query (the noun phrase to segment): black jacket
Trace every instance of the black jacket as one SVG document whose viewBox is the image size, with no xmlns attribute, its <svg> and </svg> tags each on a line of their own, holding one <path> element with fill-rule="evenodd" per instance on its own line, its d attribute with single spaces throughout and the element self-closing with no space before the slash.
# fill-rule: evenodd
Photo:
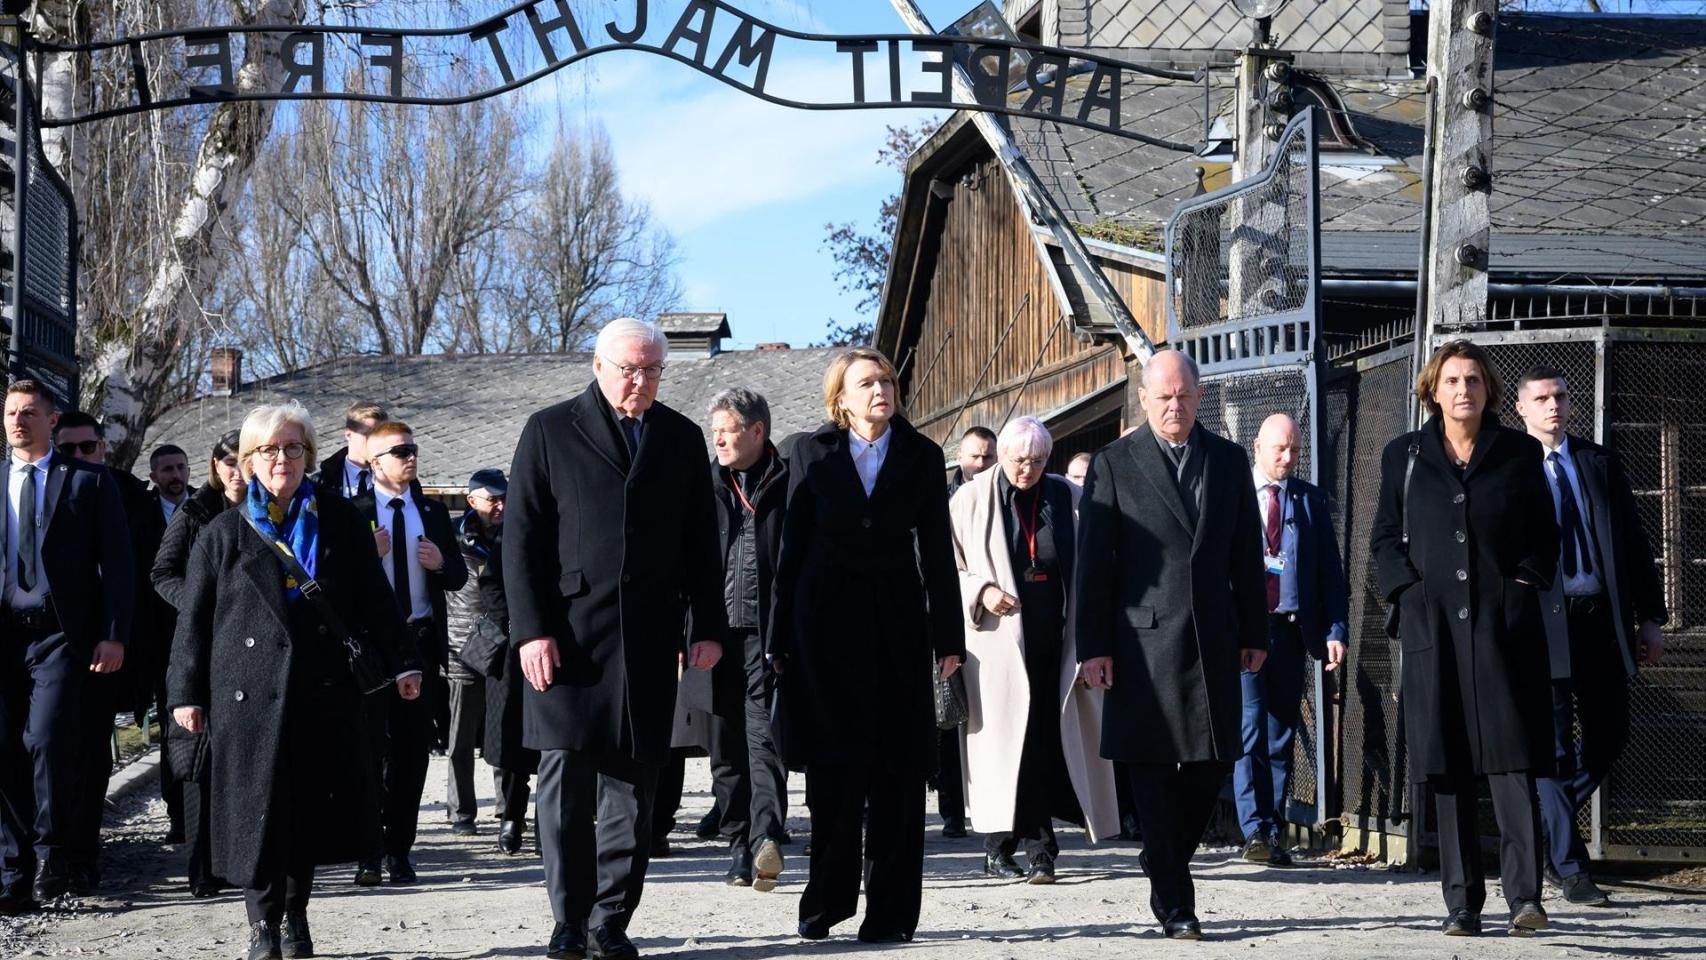
<svg viewBox="0 0 1706 960">
<path fill-rule="evenodd" d="M 1113 442 L 1094 455 L 1080 502 L 1075 632 L 1078 660 L 1113 657 L 1113 684 L 1104 699 L 1102 757 L 1131 763 L 1234 762 L 1242 753 L 1241 653 L 1245 649 L 1267 649 L 1267 615 L 1261 527 L 1248 458 L 1241 447 L 1198 426 L 1193 429 L 1191 458 L 1201 458 L 1201 496 L 1194 510 L 1185 503 L 1171 463 L 1149 425 Z"/>
<path fill-rule="evenodd" d="M 46 467 L 45 489 L 38 489 L 37 495 L 45 497 L 40 551 L 50 593 L 49 602 L 63 628 L 77 662 L 87 662 L 96 644 L 107 640 L 128 643 L 132 633 L 136 573 L 129 518 L 115 473 L 105 468 L 53 453 Z M 0 511 L 0 536 L 4 536 L 7 511 Z"/>
<path fill-rule="evenodd" d="M 425 663 L 436 669 L 445 667 L 448 659 L 449 639 L 446 595 L 459 590 L 467 583 L 469 576 L 455 528 L 450 519 L 448 509 L 441 503 L 425 496 L 418 483 L 413 484 L 411 492 L 420 513 L 425 534 L 443 556 L 444 563 L 438 571 L 425 571 L 425 583 L 429 594 L 434 624 L 434 643 L 420 651 Z M 379 493 L 375 492 L 347 500 L 367 523 L 371 532 L 374 524 L 390 527 L 391 521 L 389 508 L 380 516 Z M 392 563 L 391 555 L 379 558 L 375 557 L 382 565 Z M 392 548 L 413 549 L 412 545 L 393 543 Z M 387 584 L 386 595 L 392 595 L 391 587 Z"/>
<path fill-rule="evenodd" d="M 723 599 L 723 565 L 717 549 L 716 513 L 703 434 L 696 424 L 664 405 L 654 403 L 644 416 L 640 444 L 632 463 L 612 410 L 594 382 L 580 395 L 534 414 L 524 426 L 512 464 L 503 539 L 505 580 L 512 644 L 544 636 L 555 638 L 561 660 L 553 687 L 544 692 L 525 690 L 525 744 L 536 749 L 568 749 L 658 763 L 667 761 L 677 688 L 678 654 L 685 653 L 683 621 L 691 607 L 694 640 L 724 642 L 727 630 Z"/>
<path fill-rule="evenodd" d="M 183 590 L 191 549 L 205 526 L 226 509 L 229 503 L 221 491 L 209 485 L 203 485 L 182 504 L 164 532 L 151 566 L 150 578 L 157 596 L 173 610 L 173 623 L 175 635 L 176 610 L 181 603 Z"/>
<path fill-rule="evenodd" d="M 774 590 L 770 652 L 786 659 L 777 695 L 778 734 L 785 762 L 795 770 L 813 763 L 869 763 L 882 758 L 926 772 L 933 769 L 937 750 L 931 680 L 933 660 L 950 655 L 965 656 L 965 639 L 941 448 L 898 416 L 891 421 L 889 448 L 871 495 L 867 497 L 849 453 L 847 431 L 829 423 L 794 445 L 789 461 L 789 492 Z"/>
<path fill-rule="evenodd" d="M 344 471 L 348 456 L 348 447 L 340 448 L 332 454 L 321 461 L 318 474 L 311 478 L 322 496 L 335 497 L 342 499 L 350 499 L 343 494 Z"/>
<path fill-rule="evenodd" d="M 452 680 L 467 683 L 476 681 L 481 676 L 462 662 L 459 657 L 464 645 L 485 613 L 480 574 L 487 564 L 496 543 L 496 530 L 487 530 L 477 512 L 469 508 L 456 523 L 457 542 L 468 574 L 462 587 L 445 594 L 448 643 L 447 676 Z"/>
<path fill-rule="evenodd" d="M 496 671 L 485 677 L 486 705 L 483 747 L 483 756 L 488 764 L 500 770 L 530 775 L 537 771 L 539 753 L 524 746 L 524 689 L 526 682 L 521 670 L 518 650 L 506 645 Z M 506 636 L 510 633 L 504 582 L 502 542 L 504 527 L 500 526 L 493 534 L 493 542 L 486 562 L 478 574 L 477 582 L 484 613 Z"/>
<path fill-rule="evenodd" d="M 210 832 L 214 873 L 249 887 L 258 876 L 264 827 L 283 790 L 290 790 L 292 823 L 314 825 L 311 831 L 287 834 L 296 842 L 312 842 L 312 859 L 319 864 L 349 861 L 359 854 L 358 820 L 348 812 L 360 808 L 366 745 L 350 733 L 360 728 L 358 697 L 341 642 L 305 600 L 287 601 L 278 554 L 249 527 L 241 508 L 216 515 L 195 540 L 179 598 L 179 619 L 167 682 L 169 707 L 203 706 L 209 736 Z M 342 498 L 318 496 L 320 535 L 316 577 L 345 627 L 384 658 L 391 674 L 421 667 L 376 560 L 369 526 Z M 292 780 L 280 784 L 281 755 Z M 396 697 L 393 689 L 372 696 Z"/>
<path fill-rule="evenodd" d="M 1461 477 L 1445 451 L 1439 418 L 1431 418 L 1418 433 L 1396 437 L 1385 449 L 1371 544 L 1381 596 L 1400 606 L 1401 700 L 1412 777 L 1527 771 L 1548 776 L 1553 756 L 1551 688 L 1538 593 L 1549 588 L 1559 564 L 1559 536 L 1538 442 L 1524 433 L 1500 427 L 1489 415 Z M 1408 451 L 1413 435 L 1420 443 L 1406 504 L 1404 489 Z M 1405 506 L 1408 510 L 1408 546 L 1403 539 Z"/>
<path fill-rule="evenodd" d="M 1644 621 L 1667 623 L 1668 613 L 1653 554 L 1631 487 L 1615 453 L 1592 441 L 1570 435 L 1566 444 L 1583 487 L 1586 503 L 1583 509 L 1596 550 L 1595 565 L 1614 613 L 1615 639 L 1626 674 L 1632 676 L 1636 671 L 1633 627 Z M 1543 598 L 1542 617 L 1547 637 L 1552 679 L 1564 679 L 1572 677 L 1569 632 L 1563 597 L 1563 578 L 1560 572 Z"/>
</svg>

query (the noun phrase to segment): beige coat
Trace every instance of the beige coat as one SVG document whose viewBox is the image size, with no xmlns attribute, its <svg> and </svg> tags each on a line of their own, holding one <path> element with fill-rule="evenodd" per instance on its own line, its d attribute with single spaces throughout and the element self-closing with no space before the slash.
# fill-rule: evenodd
<svg viewBox="0 0 1706 960">
<path fill-rule="evenodd" d="M 970 717 L 962 728 L 962 772 L 968 817 L 981 833 L 1012 829 L 1018 778 L 1030 700 L 1020 615 L 999 617 L 985 609 L 978 598 L 991 583 L 1017 596 L 1017 580 L 1010 560 L 995 466 L 966 483 L 955 493 L 950 505 L 961 588 L 962 614 L 967 618 L 965 676 Z M 1078 684 L 1074 647 L 1069 629 L 1064 636 L 1058 688 L 1047 692 L 1060 706 L 1062 749 L 1069 775 L 1092 841 L 1118 833 L 1120 823 L 1112 764 L 1100 756 L 1102 693 Z M 1075 513 L 1079 489 L 1071 485 Z M 1068 610 L 1072 609 L 1069 583 Z"/>
</svg>

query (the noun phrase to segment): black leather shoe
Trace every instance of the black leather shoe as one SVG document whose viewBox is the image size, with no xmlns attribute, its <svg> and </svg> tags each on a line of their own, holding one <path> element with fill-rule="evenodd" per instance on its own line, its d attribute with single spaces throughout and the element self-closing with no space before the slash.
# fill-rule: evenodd
<svg viewBox="0 0 1706 960">
<path fill-rule="evenodd" d="M 600 926 L 592 930 L 588 938 L 587 957 L 591 960 L 637 960 L 639 952 L 623 931 L 607 926 Z"/>
<path fill-rule="evenodd" d="M 830 933 L 829 927 L 819 923 L 800 921 L 797 928 L 799 936 L 803 939 L 815 941 L 820 941 L 828 938 Z"/>
<path fill-rule="evenodd" d="M 1186 941 L 1201 941 L 1203 937 L 1199 921 L 1193 918 L 1187 918 L 1163 923 L 1162 927 L 1164 935 L 1167 939 Z"/>
<path fill-rule="evenodd" d="M 385 860 L 385 868 L 392 884 L 411 884 L 417 882 L 418 876 L 408 856 L 388 856 Z"/>
<path fill-rule="evenodd" d="M 912 935 L 904 932 L 896 931 L 875 931 L 869 932 L 862 930 L 858 933 L 858 940 L 863 943 L 876 944 L 893 944 L 911 942 Z"/>
<path fill-rule="evenodd" d="M 34 886 L 34 899 L 44 904 L 49 903 L 72 892 L 72 881 L 69 873 L 44 867 L 39 870 Z"/>
<path fill-rule="evenodd" d="M 1027 873 L 1018 866 L 1011 854 L 987 854 L 984 869 L 986 875 L 1002 879 L 1024 879 Z"/>
<path fill-rule="evenodd" d="M 695 829 L 695 836 L 700 839 L 712 839 L 717 836 L 720 828 L 721 818 L 718 809 L 714 807 L 700 820 Z"/>
<path fill-rule="evenodd" d="M 653 838 L 649 859 L 659 859 L 671 857 L 674 852 L 670 841 L 666 835 L 661 835 Z"/>
<path fill-rule="evenodd" d="M 758 892 L 769 892 L 775 889 L 779 877 L 784 868 L 784 861 L 779 844 L 776 840 L 767 839 L 761 843 L 753 861 L 754 873 L 752 888 Z"/>
<path fill-rule="evenodd" d="M 478 830 L 475 824 L 472 820 L 454 820 L 451 825 L 451 831 L 453 835 L 460 836 L 473 836 L 478 834 Z"/>
<path fill-rule="evenodd" d="M 1141 840 L 1141 830 L 1139 821 L 1135 814 L 1127 813 L 1121 817 L 1121 830 L 1117 838 L 1126 841 L 1136 841 Z"/>
<path fill-rule="evenodd" d="M 383 881 L 380 866 L 377 862 L 363 862 L 358 865 L 353 881 L 357 886 L 370 887 L 380 885 Z"/>
<path fill-rule="evenodd" d="M 1248 840 L 1243 853 L 1243 858 L 1249 862 L 1266 863 L 1271 860 L 1272 848 L 1266 839 L 1261 837 L 1253 837 Z"/>
<path fill-rule="evenodd" d="M 1610 900 L 1603 890 L 1596 885 L 1585 871 L 1566 878 L 1561 878 L 1559 883 L 1564 899 L 1571 904 L 1587 906 L 1610 906 Z"/>
<path fill-rule="evenodd" d="M 1031 860 L 1026 876 L 1027 883 L 1031 885 L 1043 885 L 1052 884 L 1056 882 L 1055 866 L 1052 860 L 1043 859 Z"/>
<path fill-rule="evenodd" d="M 578 926 L 567 923 L 557 923 L 548 942 L 546 954 L 547 960 L 584 960 L 587 954 L 587 940 L 584 930 Z"/>
<path fill-rule="evenodd" d="M 945 816 L 942 832 L 942 836 L 947 839 L 960 839 L 967 837 L 967 827 L 965 818 L 961 816 Z"/>
<path fill-rule="evenodd" d="M 1519 902 L 1512 912 L 1508 934 L 1512 936 L 1527 937 L 1538 931 L 1548 928 L 1548 919 L 1540 904 L 1534 901 Z"/>
<path fill-rule="evenodd" d="M 93 896 L 100 886 L 100 876 L 98 867 L 93 864 L 76 864 L 68 872 L 68 881 L 69 891 L 72 896 L 79 898 Z"/>
<path fill-rule="evenodd" d="M 250 945 L 246 960 L 282 960 L 282 956 L 278 929 L 264 921 L 258 921 L 251 924 L 250 933 Z"/>
<path fill-rule="evenodd" d="M 1452 912 L 1444 923 L 1442 932 L 1447 936 L 1463 937 L 1478 936 L 1481 932 L 1481 923 L 1480 916 L 1465 909 Z"/>
<path fill-rule="evenodd" d="M 497 842 L 501 852 L 511 856 L 519 854 L 522 847 L 524 828 L 523 820 L 503 820 Z"/>
<path fill-rule="evenodd" d="M 1282 843 L 1275 843 L 1270 846 L 1268 862 L 1269 866 L 1286 867 L 1294 866 L 1294 860 L 1291 854 Z"/>
<path fill-rule="evenodd" d="M 34 899 L 31 883 L 20 882 L 0 892 L 0 915 L 18 916 L 35 912 L 39 909 L 39 903 Z"/>
<path fill-rule="evenodd" d="M 312 938 L 305 910 L 287 910 L 284 919 L 280 939 L 281 955 L 288 960 L 298 960 L 315 956 Z"/>
<path fill-rule="evenodd" d="M 751 851 L 744 841 L 737 840 L 731 849 L 731 863 L 725 878 L 728 886 L 751 887 L 754 881 L 754 859 Z"/>
</svg>

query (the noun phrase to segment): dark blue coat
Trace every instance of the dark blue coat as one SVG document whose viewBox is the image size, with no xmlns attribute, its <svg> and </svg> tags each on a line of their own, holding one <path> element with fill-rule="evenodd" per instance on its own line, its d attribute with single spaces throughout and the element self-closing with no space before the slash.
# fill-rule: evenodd
<svg viewBox="0 0 1706 960">
<path fill-rule="evenodd" d="M 1320 488 L 1294 476 L 1286 484 L 1289 512 L 1297 530 L 1298 624 L 1306 650 L 1318 660 L 1325 660 L 1327 641 L 1345 642 L 1348 635 L 1348 596 L 1344 570 L 1326 495 Z"/>
</svg>

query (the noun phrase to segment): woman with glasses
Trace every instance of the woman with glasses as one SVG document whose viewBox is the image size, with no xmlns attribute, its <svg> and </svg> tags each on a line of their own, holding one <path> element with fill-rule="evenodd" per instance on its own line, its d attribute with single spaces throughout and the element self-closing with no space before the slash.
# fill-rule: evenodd
<svg viewBox="0 0 1706 960">
<path fill-rule="evenodd" d="M 1010 422 L 997 437 L 998 468 L 978 475 L 959 489 L 950 503 L 960 579 L 960 608 L 966 619 L 967 658 L 963 669 L 970 715 L 962 728 L 962 753 L 968 815 L 985 835 L 987 875 L 1037 884 L 1054 883 L 1058 848 L 1052 826 L 1055 817 L 1087 826 L 1092 841 L 1118 832 L 1120 821 L 1112 764 L 1100 757 L 1101 693 L 1080 683 L 1074 645 L 1065 642 L 1071 602 L 1078 488 L 1061 477 L 1044 474 L 1053 440 L 1041 421 L 1027 417 Z M 1015 862 L 1014 853 L 1022 843 L 1029 861 L 1024 869 Z"/>
<path fill-rule="evenodd" d="M 357 736 L 359 697 L 349 640 L 377 658 L 403 699 L 419 697 L 421 676 L 384 577 L 373 557 L 372 532 L 345 499 L 325 495 L 304 478 L 317 446 L 307 410 L 297 403 L 259 407 L 246 418 L 238 438 L 239 497 L 209 521 L 194 542 L 176 601 L 179 617 L 168 674 L 168 698 L 176 722 L 191 735 L 208 732 L 207 776 L 210 792 L 209 834 L 212 873 L 244 886 L 250 929 L 250 960 L 314 955 L 306 914 L 315 865 L 357 860 L 360 837 L 354 827 L 364 781 L 365 745 Z"/>
<path fill-rule="evenodd" d="M 222 436 L 213 446 L 208 469 L 208 481 L 177 510 L 162 537 L 160 548 L 153 560 L 150 580 L 160 597 L 174 608 L 180 606 L 190 553 L 202 530 L 225 509 L 242 501 L 245 490 L 238 463 L 239 432 L 234 430 Z M 189 845 L 188 881 L 192 895 L 199 898 L 213 896 L 229 884 L 211 872 L 208 838 L 208 784 L 204 776 L 184 790 L 185 835 Z M 170 755 L 175 762 L 178 757 L 193 759 L 196 739 L 166 717 L 162 717 Z"/>
<path fill-rule="evenodd" d="M 958 602 L 942 449 L 897 415 L 895 369 L 881 352 L 857 347 L 837 356 L 825 374 L 823 399 L 830 422 L 792 445 L 787 506 L 775 579 L 769 651 L 781 674 L 777 699 L 782 752 L 789 769 L 804 769 L 812 824 L 810 874 L 800 905 L 799 935 L 807 939 L 826 939 L 832 926 L 856 914 L 862 873 L 867 905 L 858 939 L 875 944 L 911 941 L 921 906 L 926 775 L 935 766 L 938 744 L 930 686 L 933 664 L 949 677 L 958 668 L 966 646 Z"/>
</svg>

